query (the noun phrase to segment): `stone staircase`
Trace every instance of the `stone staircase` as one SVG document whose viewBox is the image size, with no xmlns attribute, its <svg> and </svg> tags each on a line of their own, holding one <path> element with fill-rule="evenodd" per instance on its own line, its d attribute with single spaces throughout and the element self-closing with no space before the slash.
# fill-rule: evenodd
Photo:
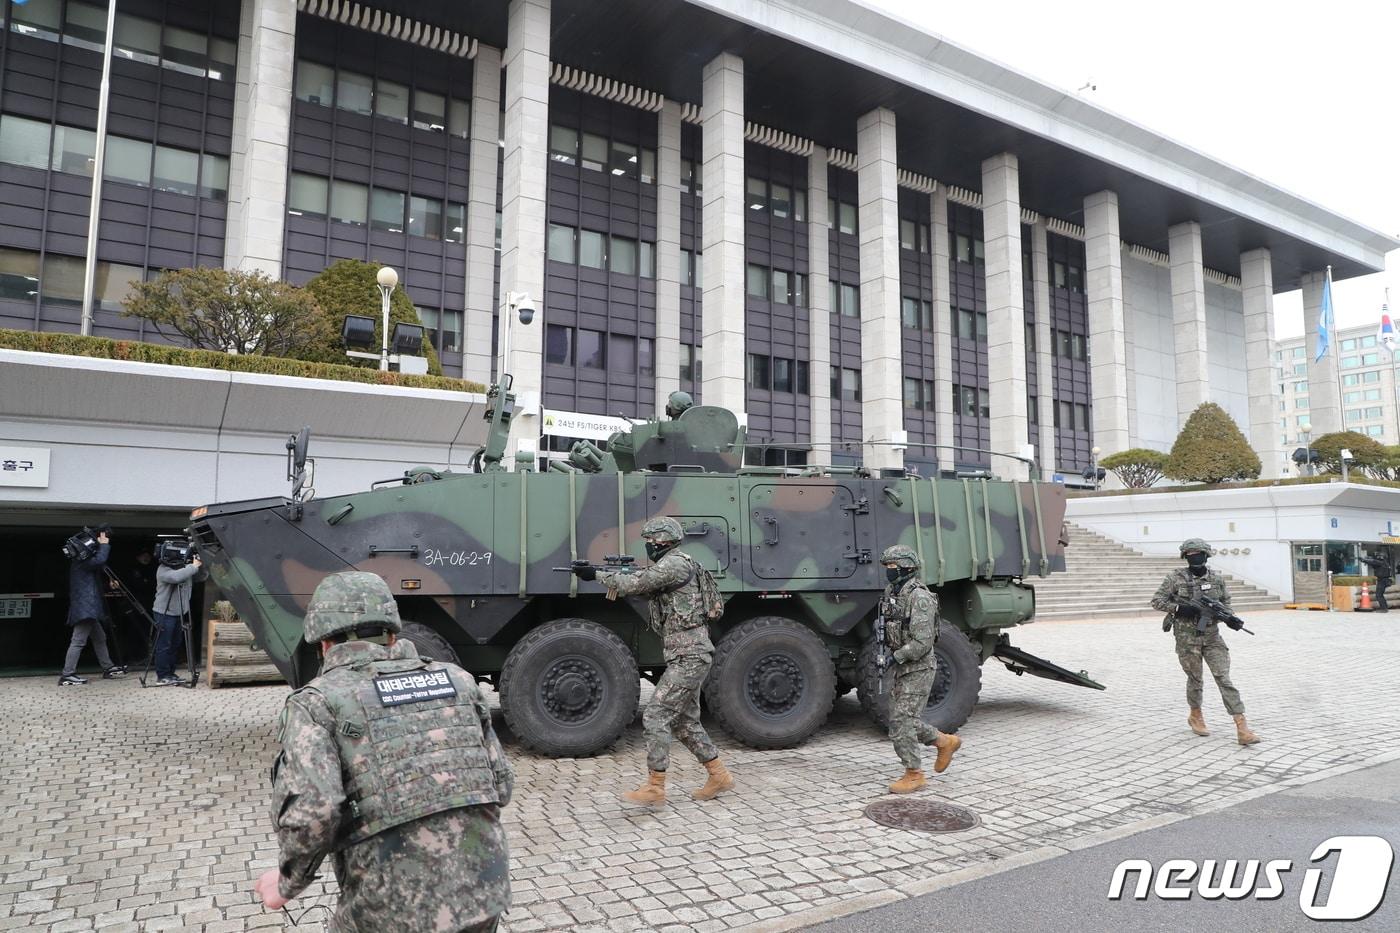
<svg viewBox="0 0 1400 933">
<path fill-rule="evenodd" d="M 1042 619 L 1123 616 L 1158 613 L 1149 606 L 1151 598 L 1167 573 L 1184 565 L 1180 558 L 1147 556 L 1105 536 L 1089 531 L 1071 522 L 1067 524 L 1070 544 L 1066 549 L 1066 572 L 1052 574 L 1044 579 L 1028 577 L 1036 592 L 1036 617 Z M 1281 601 L 1264 591 L 1225 574 L 1234 609 L 1238 612 L 1254 609 L 1279 608 Z"/>
</svg>

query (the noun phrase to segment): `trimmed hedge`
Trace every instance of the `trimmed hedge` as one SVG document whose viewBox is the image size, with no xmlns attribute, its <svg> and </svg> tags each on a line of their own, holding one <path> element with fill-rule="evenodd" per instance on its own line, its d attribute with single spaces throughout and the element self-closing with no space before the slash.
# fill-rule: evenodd
<svg viewBox="0 0 1400 933">
<path fill-rule="evenodd" d="M 309 362 L 270 356 L 236 355 L 146 343 L 59 333 L 45 333 L 0 329 L 0 348 L 27 351 L 228 371 L 292 376 L 368 384 L 376 384 L 464 392 L 484 392 L 486 388 L 479 383 L 440 376 L 403 374 L 340 364 Z"/>
<path fill-rule="evenodd" d="M 1094 496 L 1151 495 L 1201 491 L 1223 491 L 1280 486 L 1338 483 L 1340 479 L 1337 475 L 1328 474 L 1310 477 L 1298 477 L 1231 482 L 1212 484 L 1196 484 L 1136 489 L 1103 490 L 1096 492 L 1088 490 L 1081 492 L 1067 488 L 1067 496 L 1071 498 Z M 1375 479 L 1354 473 L 1348 481 L 1353 484 L 1389 488 L 1400 488 L 1400 481 Z"/>
</svg>

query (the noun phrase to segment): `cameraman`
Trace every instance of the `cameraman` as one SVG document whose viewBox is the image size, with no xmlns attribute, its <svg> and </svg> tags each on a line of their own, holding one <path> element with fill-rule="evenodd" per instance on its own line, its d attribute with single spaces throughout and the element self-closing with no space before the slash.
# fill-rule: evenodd
<svg viewBox="0 0 1400 933">
<path fill-rule="evenodd" d="M 189 611 L 193 582 L 207 580 L 207 574 L 198 555 L 192 552 L 187 542 L 168 541 L 161 544 L 159 552 L 160 566 L 156 573 L 156 593 L 152 607 L 157 630 L 155 661 L 158 686 L 181 686 L 186 682 L 175 674 L 175 663 L 182 639 L 182 620 Z"/>
<path fill-rule="evenodd" d="M 109 527 L 100 525 L 94 538 L 87 538 L 84 543 L 91 548 L 74 556 L 70 568 L 70 601 L 67 623 L 73 630 L 59 682 L 59 686 L 84 685 L 89 681 L 75 672 L 84 647 L 91 641 L 106 680 L 126 674 L 126 667 L 114 664 L 108 652 L 106 636 L 102 624 L 106 617 L 102 581 L 110 550 Z M 83 535 L 89 534 L 89 529 L 84 529 Z"/>
</svg>

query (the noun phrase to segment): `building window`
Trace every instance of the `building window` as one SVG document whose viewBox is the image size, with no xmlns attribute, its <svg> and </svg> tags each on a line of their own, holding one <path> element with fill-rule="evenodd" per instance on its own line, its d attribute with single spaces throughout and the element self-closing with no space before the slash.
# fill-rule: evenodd
<svg viewBox="0 0 1400 933">
<path fill-rule="evenodd" d="M 450 97 L 448 104 L 448 131 L 451 135 L 465 139 L 471 138 L 471 110 L 469 102 Z"/>
<path fill-rule="evenodd" d="M 376 83 L 376 90 L 374 100 L 374 111 L 376 116 L 403 125 L 409 123 L 409 91 L 407 86 L 380 79 Z"/>
<path fill-rule="evenodd" d="M 404 233 L 404 217 L 405 195 L 401 192 L 390 191 L 385 189 L 376 188 L 372 190 L 370 201 L 370 220 L 372 229 L 392 233 Z"/>
<path fill-rule="evenodd" d="M 1364 349 L 1367 348 L 1375 347 L 1377 342 L 1375 335 L 1368 335 L 1360 339 L 1360 347 Z"/>
<path fill-rule="evenodd" d="M 1374 352 L 1362 354 L 1361 361 L 1362 365 L 1379 365 L 1379 354 Z"/>
<path fill-rule="evenodd" d="M 49 253 L 44 256 L 40 283 L 42 303 L 46 305 L 76 307 L 81 306 L 84 289 L 85 262 L 83 258 L 63 256 Z"/>
<path fill-rule="evenodd" d="M 1381 390 L 1377 389 L 1369 389 L 1364 391 L 1363 399 L 1367 401 L 1379 401 L 1381 398 Z"/>
<path fill-rule="evenodd" d="M 332 180 L 330 190 L 330 205 L 329 218 L 333 221 L 363 226 L 367 218 L 368 190 L 366 186 L 339 180 Z"/>
<path fill-rule="evenodd" d="M 288 211 L 294 215 L 321 218 L 326 217 L 329 185 L 329 180 L 318 176 L 293 172 L 290 179 L 288 198 Z"/>
<path fill-rule="evenodd" d="M 693 345 L 683 344 L 681 348 L 681 356 L 679 370 L 680 379 L 687 382 L 699 382 L 702 378 L 702 367 L 701 348 Z"/>
<path fill-rule="evenodd" d="M 767 184 L 763 179 L 748 177 L 746 181 L 746 205 L 749 210 L 762 212 L 767 209 Z"/>
<path fill-rule="evenodd" d="M 575 251 L 575 230 L 571 227 L 555 224 L 550 224 L 548 229 L 547 246 L 547 259 L 554 261 L 570 264 L 574 264 L 576 260 Z"/>
<path fill-rule="evenodd" d="M 8 114 L 0 115 L 0 162 L 45 170 L 49 165 L 49 147 L 52 128 L 49 123 L 27 119 Z"/>
<path fill-rule="evenodd" d="M 339 109 L 367 116 L 373 114 L 373 79 L 368 76 L 340 70 L 337 77 L 335 99 L 335 106 Z"/>
<path fill-rule="evenodd" d="M 1309 397 L 1306 396 L 1295 398 L 1295 408 L 1299 410 L 1307 410 L 1309 407 Z"/>
<path fill-rule="evenodd" d="M 201 158 L 199 196 L 222 201 L 226 199 L 228 186 L 229 163 L 226 157 L 205 153 Z"/>
<path fill-rule="evenodd" d="M 904 382 L 903 403 L 905 408 L 918 409 L 923 408 L 922 387 L 922 380 L 906 376 Z"/>
<path fill-rule="evenodd" d="M 553 324 L 547 324 L 545 338 L 545 358 L 547 363 L 565 365 L 572 365 L 572 328 L 565 326 Z"/>
<path fill-rule="evenodd" d="M 1358 421 L 1362 420 L 1362 410 L 1358 409 L 1350 409 L 1346 411 L 1346 420 L 1349 422 Z"/>
<path fill-rule="evenodd" d="M 1382 418 L 1382 409 L 1379 407 L 1369 407 L 1365 409 L 1365 416 L 1367 420 Z"/>
<path fill-rule="evenodd" d="M 1362 374 L 1362 382 L 1367 384 L 1380 382 L 1381 372 L 1373 370 Z"/>
<path fill-rule="evenodd" d="M 409 199 L 409 213 L 407 230 L 409 234 L 435 240 L 442 239 L 443 225 L 442 202 L 436 199 L 414 196 Z"/>
<path fill-rule="evenodd" d="M 54 171 L 91 177 L 95 159 L 95 146 L 96 134 L 88 130 L 56 125 L 53 129 L 53 150 L 50 168 Z M 6 131 L 0 127 L 0 146 L 3 146 L 3 141 Z M 226 191 L 226 181 L 227 161 L 224 159 L 225 175 L 224 191 Z M 223 157 L 205 156 L 205 160 Z"/>
<path fill-rule="evenodd" d="M 606 269 L 606 239 L 603 233 L 585 230 L 578 230 L 578 264 L 587 268 Z"/>
<path fill-rule="evenodd" d="M 444 222 L 444 238 L 445 242 L 461 243 L 465 241 L 466 212 L 466 206 L 460 203 L 448 202 Z"/>
<path fill-rule="evenodd" d="M 637 338 L 637 371 L 640 376 L 654 376 L 655 372 L 654 355 L 654 340 L 650 338 Z"/>
<path fill-rule="evenodd" d="M 1379 437 L 1383 436 L 1384 430 L 1383 426 L 1379 425 L 1370 425 L 1365 428 L 1366 435 L 1373 437 Z"/>
<path fill-rule="evenodd" d="M 24 4 L 10 4 L 11 29 L 20 34 L 51 41 L 57 41 L 60 33 L 60 17 L 61 3 L 57 0 L 32 0 Z M 105 24 L 102 32 L 105 37 Z"/>
<path fill-rule="evenodd" d="M 334 68 L 304 60 L 298 60 L 296 64 L 295 95 L 296 99 L 308 103 L 329 107 L 333 105 L 334 97 Z"/>
<path fill-rule="evenodd" d="M 797 394 L 806 395 L 810 395 L 810 374 L 808 361 L 798 359 L 795 363 L 795 390 Z"/>
<path fill-rule="evenodd" d="M 602 332 L 590 330 L 579 329 L 577 333 L 577 357 L 579 367 L 593 369 L 606 369 L 606 355 Z"/>
<path fill-rule="evenodd" d="M 770 358 L 765 355 L 749 353 L 748 358 L 748 383 L 749 387 L 766 391 L 771 389 Z"/>
<path fill-rule="evenodd" d="M 637 371 L 636 338 L 630 335 L 610 334 L 609 339 L 608 358 L 614 371 L 620 373 L 633 373 Z"/>
<path fill-rule="evenodd" d="M 789 273 L 783 270 L 773 269 L 771 273 L 771 287 L 770 291 L 771 299 L 774 303 L 791 304 L 792 298 Z"/>
<path fill-rule="evenodd" d="M 747 267 L 747 294 L 751 297 L 762 299 L 768 299 L 769 275 L 769 270 L 762 266 L 750 263 Z"/>
<path fill-rule="evenodd" d="M 1308 389 L 1308 385 L 1307 381 L 1297 381 L 1292 384 L 1292 388 L 1295 393 L 1306 392 Z"/>
<path fill-rule="evenodd" d="M 446 108 L 446 98 L 441 95 L 417 89 L 413 95 L 412 123 L 415 128 L 437 132 L 445 132 L 447 123 Z"/>
<path fill-rule="evenodd" d="M 901 219 L 899 227 L 900 231 L 900 246 L 902 249 L 917 250 L 918 246 L 918 239 L 917 226 L 914 220 Z"/>
<path fill-rule="evenodd" d="M 774 357 L 772 361 L 772 390 L 775 392 L 792 393 L 794 388 L 793 381 L 793 360 L 786 358 Z"/>
<path fill-rule="evenodd" d="M 1342 376 L 1342 382 L 1344 386 L 1357 386 L 1360 382 L 1360 378 L 1358 374 L 1347 374 Z"/>
<path fill-rule="evenodd" d="M 31 302 L 38 293 L 40 253 L 0 247 L 0 300 Z"/>
<path fill-rule="evenodd" d="M 195 153 L 156 145 L 154 157 L 154 168 L 151 185 L 156 189 L 191 196 L 197 195 L 199 190 L 199 156 Z"/>
<path fill-rule="evenodd" d="M 151 176 L 152 143 L 108 135 L 105 151 L 104 179 L 145 187 L 149 185 Z"/>
</svg>

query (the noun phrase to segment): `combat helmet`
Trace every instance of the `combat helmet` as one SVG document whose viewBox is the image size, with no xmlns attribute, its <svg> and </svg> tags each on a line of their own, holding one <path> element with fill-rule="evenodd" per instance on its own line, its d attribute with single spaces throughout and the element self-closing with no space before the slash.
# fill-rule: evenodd
<svg viewBox="0 0 1400 933">
<path fill-rule="evenodd" d="M 1212 547 L 1202 539 L 1198 538 L 1191 538 L 1182 542 L 1179 548 L 1179 556 L 1184 557 L 1188 552 L 1199 551 L 1211 556 L 1214 552 Z"/>
<path fill-rule="evenodd" d="M 678 543 L 683 537 L 683 529 L 677 520 L 668 516 L 660 516 L 649 519 L 644 525 L 641 533 L 643 538 L 655 540 L 657 543 L 672 544 Z"/>
<path fill-rule="evenodd" d="M 665 408 L 666 415 L 672 419 L 678 418 L 694 404 L 692 396 L 684 391 L 677 390 L 670 393 Z"/>
<path fill-rule="evenodd" d="M 914 549 L 906 545 L 898 544 L 889 547 L 881 554 L 880 561 L 882 565 L 893 563 L 902 570 L 917 571 L 921 569 L 922 562 Z"/>
<path fill-rule="evenodd" d="M 312 645 L 367 625 L 379 625 L 391 632 L 398 633 L 401 629 L 401 621 L 395 600 L 387 584 L 376 574 L 360 571 L 347 571 L 326 576 L 315 589 L 305 615 L 303 641 Z"/>
</svg>

